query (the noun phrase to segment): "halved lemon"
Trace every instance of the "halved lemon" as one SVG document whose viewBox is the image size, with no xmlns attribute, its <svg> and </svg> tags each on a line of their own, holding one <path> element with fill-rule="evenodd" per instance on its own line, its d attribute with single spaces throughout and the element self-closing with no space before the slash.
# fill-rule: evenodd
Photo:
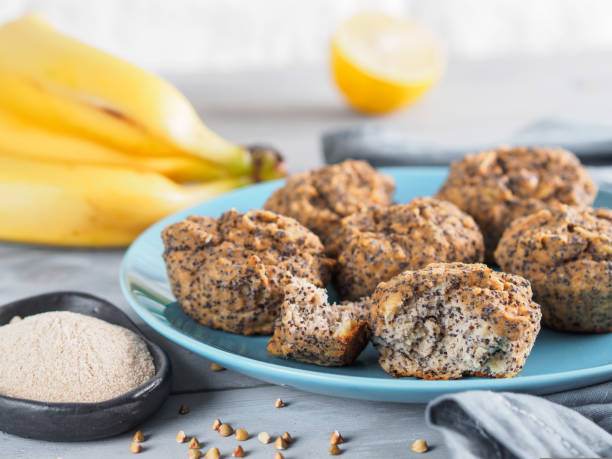
<svg viewBox="0 0 612 459">
<path fill-rule="evenodd" d="M 372 114 L 382 114 L 399 108 L 415 101 L 440 78 L 443 66 L 442 52 L 435 37 L 426 29 L 413 21 L 394 18 L 381 13 L 358 13 L 341 25 L 333 36 L 331 48 L 332 71 L 337 84 L 352 106 L 361 111 Z"/>
</svg>

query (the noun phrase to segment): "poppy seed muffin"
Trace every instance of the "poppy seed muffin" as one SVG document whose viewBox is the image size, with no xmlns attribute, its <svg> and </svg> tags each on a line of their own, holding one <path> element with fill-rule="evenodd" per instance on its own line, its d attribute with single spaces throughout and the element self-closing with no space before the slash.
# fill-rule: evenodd
<svg viewBox="0 0 612 459">
<path fill-rule="evenodd" d="M 372 205 L 389 206 L 394 189 L 393 179 L 378 172 L 365 162 L 348 160 L 341 163 L 302 173 L 289 177 L 285 185 L 273 193 L 264 205 L 265 209 L 294 218 L 317 234 L 326 246 L 330 235 L 335 231 L 342 218 Z"/>
<path fill-rule="evenodd" d="M 162 234 L 165 250 L 163 254 L 172 290 L 179 304 L 185 313 L 202 324 L 210 327 L 241 334 L 271 334 L 283 298 L 282 283 L 290 276 L 303 278 L 322 288 L 329 280 L 334 261 L 325 256 L 324 247 L 316 235 L 293 219 L 262 210 L 252 210 L 244 214 L 231 209 L 219 218 L 193 216 L 165 228 Z"/>
<path fill-rule="evenodd" d="M 372 298 L 371 323 L 372 339 L 380 354 L 379 361 L 384 371 L 396 377 L 411 376 L 427 379 L 453 379 L 471 375 L 496 378 L 513 377 L 521 370 L 539 332 L 541 315 L 539 306 L 531 300 L 532 294 L 529 282 L 519 276 L 495 271 L 482 264 L 435 263 L 422 270 L 404 272 L 378 286 Z"/>
<path fill-rule="evenodd" d="M 487 260 L 492 261 L 495 248 L 503 232 L 514 219 L 533 213 L 555 203 L 587 206 L 593 203 L 597 190 L 588 173 L 575 155 L 561 148 L 537 148 L 515 147 L 486 151 L 472 155 L 467 155 L 463 160 L 453 163 L 448 177 L 435 197 L 452 202 L 475 219 L 484 235 Z"/>
<path fill-rule="evenodd" d="M 273 336 L 270 340 L 267 349 L 270 354 L 324 366 L 341 366 L 350 364 L 356 359 L 368 342 L 369 334 L 367 323 L 370 303 L 369 298 L 354 302 L 344 302 L 340 304 L 330 304 L 325 288 L 319 288 L 303 279 L 295 279 L 285 285 L 285 294 L 279 317 L 276 322 Z"/>
<path fill-rule="evenodd" d="M 387 207 L 374 207 L 344 218 L 340 228 L 335 235 L 336 245 L 338 249 L 338 261 L 336 281 L 341 297 L 349 299 L 356 299 L 371 294 L 379 283 L 388 280 L 400 272 L 423 268 L 433 262 L 482 262 L 484 251 L 483 237 L 474 220 L 451 203 L 427 197 L 414 199 L 409 204 L 400 204 Z"/>
<path fill-rule="evenodd" d="M 514 221 L 504 233 L 495 253 L 496 260 L 503 270 L 521 275 L 531 282 L 535 299 L 542 305 L 543 324 L 558 330 L 578 332 L 612 332 L 612 210 L 605 209 L 580 208 L 558 205 Z"/>
</svg>

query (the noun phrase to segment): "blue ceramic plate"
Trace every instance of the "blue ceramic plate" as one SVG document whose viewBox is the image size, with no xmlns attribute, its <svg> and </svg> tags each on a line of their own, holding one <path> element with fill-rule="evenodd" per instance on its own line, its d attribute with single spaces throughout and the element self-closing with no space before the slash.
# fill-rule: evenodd
<svg viewBox="0 0 612 459">
<path fill-rule="evenodd" d="M 127 252 L 121 267 L 120 280 L 123 293 L 137 314 L 151 327 L 169 339 L 199 355 L 203 356 L 231 369 L 274 384 L 284 384 L 308 391 L 344 397 L 397 402 L 424 402 L 444 393 L 476 389 L 507 390 L 534 393 L 549 393 L 601 382 L 612 378 L 612 334 L 586 335 L 554 332 L 546 329 L 542 330 L 522 372 L 514 379 L 502 379 L 468 378 L 449 381 L 428 381 L 411 378 L 393 378 L 384 373 L 377 364 L 377 352 L 370 344 L 353 365 L 341 368 L 328 368 L 286 360 L 268 355 L 266 351 L 267 337 L 247 337 L 214 330 L 200 325 L 183 314 L 171 295 L 162 256 L 163 246 L 160 235 L 163 228 L 190 215 L 218 216 L 232 207 L 242 211 L 261 207 L 272 191 L 282 185 L 282 180 L 252 186 L 231 192 L 165 218 L 148 229 L 134 242 Z M 383 171 L 395 179 L 397 186 L 395 201 L 405 203 L 418 196 L 433 195 L 446 176 L 447 168 L 388 168 Z M 601 207 L 612 207 L 612 193 L 601 191 L 595 204 Z"/>
</svg>

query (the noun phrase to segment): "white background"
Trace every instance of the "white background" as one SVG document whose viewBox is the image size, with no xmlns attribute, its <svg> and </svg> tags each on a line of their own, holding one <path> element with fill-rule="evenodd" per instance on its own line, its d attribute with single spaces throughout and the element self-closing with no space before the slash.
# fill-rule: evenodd
<svg viewBox="0 0 612 459">
<path fill-rule="evenodd" d="M 431 27 L 443 42 L 451 58 L 474 60 L 515 55 L 560 55 L 612 49 L 612 2 L 604 0 L 377 0 L 54 0 L 0 0 L 0 23 L 31 10 L 43 12 L 63 31 L 154 71 L 171 74 L 261 69 L 320 64 L 327 59 L 329 35 L 335 24 L 355 12 L 366 9 L 378 9 L 415 18 Z"/>
</svg>

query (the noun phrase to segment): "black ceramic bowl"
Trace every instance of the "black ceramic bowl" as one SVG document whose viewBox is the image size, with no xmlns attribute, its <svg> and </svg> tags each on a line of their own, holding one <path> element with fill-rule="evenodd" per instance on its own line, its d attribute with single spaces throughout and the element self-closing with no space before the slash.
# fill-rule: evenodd
<svg viewBox="0 0 612 459">
<path fill-rule="evenodd" d="M 68 311 L 88 315 L 130 329 L 139 335 L 145 341 L 154 360 L 156 372 L 153 378 L 137 388 L 118 397 L 98 403 L 51 403 L 0 396 L 0 430 L 18 436 L 50 441 L 84 441 L 100 439 L 116 435 L 131 429 L 144 421 L 157 411 L 168 397 L 171 383 L 171 367 L 168 357 L 160 347 L 146 339 L 131 320 L 118 308 L 106 301 L 88 294 L 76 292 L 55 292 L 23 299 L 0 307 L 0 325 L 6 324 L 15 316 L 24 317 L 48 311 Z"/>
</svg>

